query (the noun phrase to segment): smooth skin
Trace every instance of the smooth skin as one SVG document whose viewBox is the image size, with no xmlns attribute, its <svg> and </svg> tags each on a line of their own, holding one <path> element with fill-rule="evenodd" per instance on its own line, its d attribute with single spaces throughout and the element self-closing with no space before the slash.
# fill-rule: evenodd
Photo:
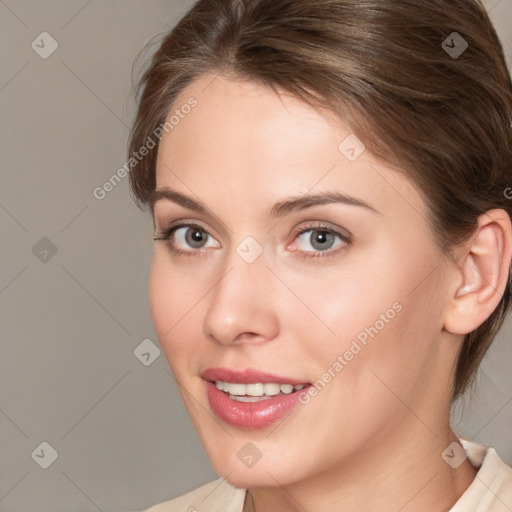
<svg viewBox="0 0 512 512">
<path fill-rule="evenodd" d="M 277 94 L 263 85 L 221 76 L 204 75 L 185 88 L 170 111 L 194 97 L 199 105 L 160 140 L 157 165 L 157 188 L 174 190 L 205 206 L 201 213 L 165 198 L 154 203 L 155 237 L 172 224 L 200 225 L 179 228 L 169 240 L 156 240 L 150 278 L 150 305 L 156 330 L 186 406 L 214 469 L 234 486 L 251 489 L 256 512 L 265 511 L 447 511 L 475 479 L 476 471 L 467 459 L 453 470 L 440 455 L 457 438 L 448 423 L 454 364 L 463 339 L 493 312 L 505 288 L 512 251 L 510 217 L 502 210 L 492 210 L 480 217 L 476 233 L 449 258 L 435 245 L 427 221 L 425 203 L 411 181 L 372 156 L 368 150 L 351 163 L 337 147 L 351 132 L 339 118 L 316 110 L 288 94 Z M 283 420 L 262 430 L 231 427 L 215 416 L 208 402 L 201 374 L 208 367 L 252 368 L 311 383 L 317 381 L 364 329 L 372 326 L 397 300 L 403 307 L 307 405 L 299 405 Z M 278 218 L 270 218 L 270 209 L 282 200 L 333 191 L 359 199 L 373 208 L 336 202 L 288 211 Z M 236 247 L 249 235 L 264 249 L 250 265 L 237 254 Z M 236 453 L 250 441 L 263 455 L 252 468 L 244 466 Z M 325 235 L 326 226 L 342 235 Z M 172 246 L 186 253 L 172 253 Z M 296 236 L 303 227 L 311 230 Z"/>
</svg>

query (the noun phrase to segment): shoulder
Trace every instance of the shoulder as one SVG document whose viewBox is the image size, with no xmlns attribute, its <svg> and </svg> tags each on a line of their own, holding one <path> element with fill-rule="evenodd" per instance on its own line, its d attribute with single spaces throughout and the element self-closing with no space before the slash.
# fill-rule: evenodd
<svg viewBox="0 0 512 512">
<path fill-rule="evenodd" d="M 472 442 L 461 439 L 461 443 L 470 461 L 479 470 L 475 479 L 450 512 L 469 512 L 473 511 L 484 512 L 510 512 L 512 508 L 512 468 L 501 459 L 495 449 Z"/>
<path fill-rule="evenodd" d="M 171 500 L 157 504 L 144 511 L 145 512 L 197 512 L 205 510 L 209 512 L 241 512 L 246 491 L 245 489 L 238 489 L 232 486 L 223 478 L 218 479 L 203 485 L 188 493 Z"/>
</svg>

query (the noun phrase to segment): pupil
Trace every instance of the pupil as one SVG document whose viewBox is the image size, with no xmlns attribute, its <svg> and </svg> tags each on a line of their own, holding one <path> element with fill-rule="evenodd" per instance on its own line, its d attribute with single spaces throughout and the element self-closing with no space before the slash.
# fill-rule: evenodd
<svg viewBox="0 0 512 512">
<path fill-rule="evenodd" d="M 200 247 L 204 244 L 205 238 L 202 230 L 195 229 L 193 230 L 189 229 L 186 235 L 187 243 L 191 246 L 196 248 Z"/>
<path fill-rule="evenodd" d="M 314 231 L 311 236 L 311 243 L 314 248 L 318 250 L 324 250 L 330 248 L 334 240 L 334 235 L 326 231 Z"/>
</svg>

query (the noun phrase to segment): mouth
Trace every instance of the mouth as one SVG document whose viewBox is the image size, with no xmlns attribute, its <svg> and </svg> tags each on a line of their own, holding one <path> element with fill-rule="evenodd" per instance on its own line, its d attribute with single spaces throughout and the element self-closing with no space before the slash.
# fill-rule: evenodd
<svg viewBox="0 0 512 512">
<path fill-rule="evenodd" d="M 207 398 L 213 413 L 224 422 L 236 427 L 252 429 L 266 427 L 288 414 L 301 402 L 301 396 L 307 393 L 311 383 L 294 379 L 249 369 L 237 370 L 222 368 L 213 368 L 205 371 L 201 375 L 205 382 Z"/>
<path fill-rule="evenodd" d="M 283 384 L 275 383 L 251 383 L 247 384 L 239 383 L 231 383 L 218 380 L 214 382 L 217 389 L 227 394 L 230 399 L 242 402 L 257 402 L 270 399 L 275 396 L 282 395 L 288 395 L 296 392 L 308 386 L 309 383 L 294 385 L 287 383 Z"/>
</svg>

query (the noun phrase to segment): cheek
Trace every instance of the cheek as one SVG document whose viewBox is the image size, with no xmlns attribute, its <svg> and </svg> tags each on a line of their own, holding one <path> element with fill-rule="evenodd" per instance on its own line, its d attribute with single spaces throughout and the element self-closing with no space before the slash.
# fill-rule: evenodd
<svg viewBox="0 0 512 512">
<path fill-rule="evenodd" d="M 396 268 L 394 273 L 380 280 L 381 287 L 366 291 L 361 297 L 364 301 L 358 309 L 354 309 L 352 318 L 346 315 L 343 317 L 348 327 L 347 336 L 343 338 L 344 358 L 347 362 L 343 372 L 347 388 L 358 394 L 368 406 L 375 407 L 374 397 L 379 396 L 382 404 L 396 402 L 395 392 L 402 397 L 411 397 L 422 392 L 429 381 L 429 375 L 434 372 L 437 364 L 439 338 L 442 326 L 442 284 L 438 275 L 433 274 L 426 278 L 432 267 L 428 265 L 428 271 L 416 264 L 417 260 L 406 261 L 402 260 L 402 268 Z M 387 415 L 385 408 L 380 411 L 383 415 Z"/>
<path fill-rule="evenodd" d="M 287 300 L 283 301 L 281 311 L 288 311 L 286 324 L 300 326 L 301 332 L 317 333 L 312 339 L 324 339 L 320 346 L 327 352 L 335 352 L 343 348 L 345 344 L 374 323 L 379 321 L 382 314 L 394 318 L 396 310 L 392 306 L 402 298 L 400 280 L 405 278 L 403 273 L 397 268 L 388 267 L 386 272 L 382 271 L 383 252 L 379 261 L 365 261 L 351 256 L 340 260 L 329 268 L 317 269 L 310 267 L 301 272 L 282 271 L 281 276 L 295 295 L 288 294 Z"/>
<path fill-rule="evenodd" d="M 149 280 L 149 296 L 151 313 L 154 325 L 161 343 L 164 341 L 162 336 L 173 324 L 173 317 L 174 305 L 172 302 L 174 299 L 174 294 L 169 292 L 173 289 L 172 282 L 165 270 L 161 257 L 157 252 L 156 248 L 152 261 Z"/>
<path fill-rule="evenodd" d="M 400 250 L 408 244 L 390 244 L 380 244 L 375 250 L 349 257 L 337 267 L 316 275 L 306 273 L 299 279 L 289 281 L 297 295 L 303 297 L 312 312 L 301 309 L 302 313 L 288 311 L 289 325 L 294 318 L 308 353 L 326 368 L 332 367 L 338 356 L 347 354 L 343 362 L 352 368 L 351 372 L 368 374 L 368 367 L 381 368 L 390 376 L 407 361 L 411 363 L 410 372 L 428 358 L 429 347 L 442 327 L 441 303 L 442 285 L 439 274 L 431 270 L 440 264 L 430 247 L 418 247 L 413 251 Z M 401 375 L 407 375 L 407 371 L 400 371 Z"/>
<path fill-rule="evenodd" d="M 193 336 L 191 332 L 187 332 L 187 326 L 191 325 L 190 321 L 199 306 L 198 302 L 202 293 L 192 285 L 189 278 L 185 278 L 184 274 L 171 267 L 164 249 L 157 249 L 154 254 L 151 267 L 149 282 L 149 296 L 152 319 L 159 341 L 173 371 L 180 373 L 182 366 L 181 361 L 190 360 L 190 355 L 196 348 L 193 343 L 197 336 Z"/>
</svg>

